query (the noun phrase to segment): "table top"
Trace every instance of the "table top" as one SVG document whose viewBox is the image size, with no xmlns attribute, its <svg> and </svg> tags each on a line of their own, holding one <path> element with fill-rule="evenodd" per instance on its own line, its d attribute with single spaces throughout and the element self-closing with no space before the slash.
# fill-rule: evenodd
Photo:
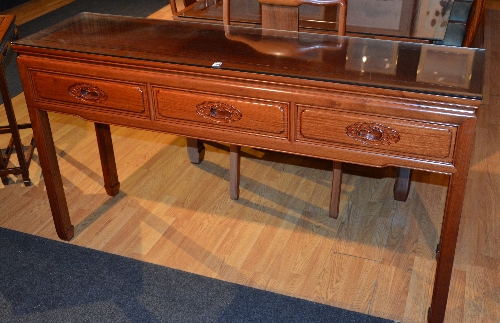
<svg viewBox="0 0 500 323">
<path fill-rule="evenodd" d="M 433 94 L 480 99 L 482 94 L 485 54 L 485 50 L 353 37 L 341 37 L 325 34 L 285 32 L 269 35 L 263 29 L 212 24 L 137 18 L 87 13 L 82 13 L 48 29 L 14 42 L 15 51 L 58 51 L 58 55 L 77 53 L 108 56 L 145 61 L 159 62 L 271 75 L 336 83 L 349 84 Z"/>
</svg>

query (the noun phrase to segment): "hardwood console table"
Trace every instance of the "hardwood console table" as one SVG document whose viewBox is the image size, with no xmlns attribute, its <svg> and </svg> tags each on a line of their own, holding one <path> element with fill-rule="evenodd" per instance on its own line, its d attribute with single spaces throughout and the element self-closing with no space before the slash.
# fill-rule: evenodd
<svg viewBox="0 0 500 323">
<path fill-rule="evenodd" d="M 94 123 L 107 193 L 112 196 L 118 193 L 119 185 L 109 124 L 170 133 L 197 139 L 216 141 L 377 167 L 396 166 L 450 174 L 450 179 L 439 244 L 436 250 L 437 265 L 428 322 L 442 322 L 444 318 L 476 121 L 476 112 L 481 100 L 485 57 L 484 50 L 303 33 L 263 34 L 260 29 L 112 16 L 85 13 L 12 44 L 19 55 L 18 63 L 56 230 L 61 239 L 70 240 L 74 233 L 69 214 L 48 117 L 48 111 L 77 115 Z"/>
<path fill-rule="evenodd" d="M 17 28 L 15 22 L 15 16 L 11 15 L 0 15 L 0 93 L 2 97 L 8 125 L 0 126 L 0 134 L 10 134 L 11 138 L 5 150 L 5 154 L 0 151 L 0 177 L 4 186 L 9 183 L 8 174 L 21 174 L 24 184 L 27 186 L 31 185 L 29 173 L 29 167 L 32 157 L 35 145 L 34 139 L 32 138 L 26 153 L 20 137 L 19 129 L 24 129 L 31 128 L 31 124 L 18 124 L 15 115 L 2 62 L 9 52 L 11 41 L 18 38 Z M 15 151 L 18 158 L 19 167 L 8 167 L 11 155 Z"/>
</svg>

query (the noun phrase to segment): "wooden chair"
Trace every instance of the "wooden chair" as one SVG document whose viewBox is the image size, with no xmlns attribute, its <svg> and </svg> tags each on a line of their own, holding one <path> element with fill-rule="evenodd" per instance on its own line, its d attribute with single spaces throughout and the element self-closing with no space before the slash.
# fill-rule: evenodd
<svg viewBox="0 0 500 323">
<path fill-rule="evenodd" d="M 269 31 L 284 31 L 299 32 L 299 6 L 305 4 L 324 6 L 338 6 L 337 32 L 339 36 L 345 36 L 346 29 L 347 4 L 346 0 L 259 0 L 262 7 L 262 29 Z M 230 195 L 231 199 L 239 199 L 240 170 L 240 157 L 241 147 L 236 145 L 230 145 Z M 330 207 L 330 217 L 338 218 L 342 176 L 341 163 L 334 161 L 333 166 L 332 187 Z M 225 26 L 230 26 L 230 0 L 224 0 L 223 5 L 223 22 Z M 273 50 L 272 44 L 246 41 L 251 46 L 260 51 Z M 233 37 L 226 28 L 226 36 L 235 40 L 245 41 L 244 39 Z"/>
</svg>

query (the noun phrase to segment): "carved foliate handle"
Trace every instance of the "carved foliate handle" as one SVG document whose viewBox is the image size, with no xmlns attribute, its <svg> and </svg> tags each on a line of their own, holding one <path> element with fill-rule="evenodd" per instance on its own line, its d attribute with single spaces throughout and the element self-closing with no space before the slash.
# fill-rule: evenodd
<svg viewBox="0 0 500 323">
<path fill-rule="evenodd" d="M 74 84 L 68 88 L 69 94 L 78 99 L 82 101 L 92 103 L 96 103 L 104 101 L 108 98 L 107 94 L 102 90 L 96 86 L 88 84 L 82 83 Z"/>
<path fill-rule="evenodd" d="M 196 112 L 200 115 L 213 121 L 218 123 L 222 122 L 227 123 L 238 121 L 243 117 L 241 111 L 230 105 L 222 102 L 205 101 L 201 103 L 196 106 Z"/>
<path fill-rule="evenodd" d="M 396 143 L 400 140 L 400 136 L 397 131 L 389 127 L 378 123 L 360 122 L 353 124 L 346 127 L 346 134 L 350 137 L 365 144 L 370 145 L 388 145 Z"/>
</svg>

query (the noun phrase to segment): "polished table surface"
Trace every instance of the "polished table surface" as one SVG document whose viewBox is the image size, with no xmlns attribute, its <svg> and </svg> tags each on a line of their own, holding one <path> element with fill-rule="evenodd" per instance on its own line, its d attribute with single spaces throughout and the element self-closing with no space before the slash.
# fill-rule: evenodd
<svg viewBox="0 0 500 323">
<path fill-rule="evenodd" d="M 429 318 L 429 322 L 442 322 L 444 318 L 478 107 L 481 99 L 485 56 L 484 50 L 303 33 L 285 33 L 249 28 L 90 14 L 81 14 L 60 24 L 16 42 L 13 47 L 19 54 L 18 63 L 57 233 L 64 240 L 72 239 L 73 232 L 50 128 L 47 110 L 75 115 L 94 122 L 106 189 L 108 195 L 117 195 L 119 187 L 109 124 L 171 133 L 183 136 L 378 167 L 390 165 L 450 174 L 450 179 L 439 244 L 436 249 L 437 266 Z"/>
<path fill-rule="evenodd" d="M 278 36 L 263 36 L 260 29 L 231 26 L 224 27 L 216 24 L 207 24 L 168 22 L 161 20 L 144 21 L 124 18 L 113 18 L 113 24 L 101 22 L 103 16 L 81 16 L 55 32 L 51 29 L 23 39 L 16 43 L 43 49 L 85 53 L 149 61 L 205 67 L 210 67 L 216 62 L 221 62 L 220 69 L 326 81 L 411 91 L 481 99 L 484 63 L 484 50 L 382 40 L 311 33 L 280 32 Z M 262 43 L 253 47 L 258 42 Z"/>
</svg>

